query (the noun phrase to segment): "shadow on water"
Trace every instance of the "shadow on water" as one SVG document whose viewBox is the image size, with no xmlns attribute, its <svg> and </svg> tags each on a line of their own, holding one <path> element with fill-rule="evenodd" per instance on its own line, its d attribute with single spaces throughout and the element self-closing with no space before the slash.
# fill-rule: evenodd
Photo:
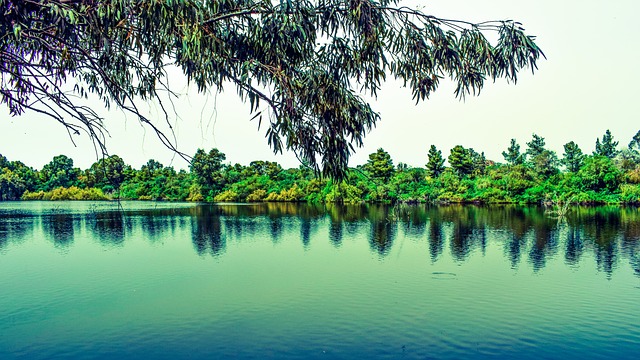
<svg viewBox="0 0 640 360">
<path fill-rule="evenodd" d="M 392 209 L 385 206 L 369 206 L 366 216 L 370 223 L 370 232 L 369 241 L 371 250 L 377 253 L 381 257 L 386 256 L 390 251 L 398 231 L 397 224 L 398 222 L 393 217 Z"/>
<path fill-rule="evenodd" d="M 521 206 L 449 206 L 405 205 L 391 206 L 374 204 L 364 205 L 317 205 L 286 203 L 260 203 L 256 204 L 211 204 L 172 206 L 138 206 L 134 209 L 120 211 L 93 209 L 74 213 L 72 205 L 57 212 L 42 212 L 23 210 L 0 209 L 0 250 L 31 237 L 35 227 L 41 224 L 44 235 L 58 247 L 65 248 L 72 245 L 81 231 L 90 231 L 104 246 L 124 246 L 128 235 L 141 231 L 145 240 L 152 242 L 175 235 L 179 231 L 190 231 L 194 249 L 199 255 L 219 256 L 227 250 L 227 242 L 260 241 L 268 239 L 276 244 L 292 236 L 298 238 L 306 250 L 312 241 L 327 241 L 337 249 L 350 239 L 367 238 L 370 252 L 383 259 L 395 248 L 406 241 L 425 242 L 430 260 L 435 263 L 448 253 L 455 262 L 464 262 L 474 253 L 484 255 L 489 242 L 500 243 L 505 257 L 514 269 L 525 261 L 535 272 L 543 269 L 552 258 L 559 257 L 569 266 L 578 266 L 587 253 L 594 260 L 598 270 L 609 275 L 623 262 L 630 265 L 636 275 L 640 276 L 640 209 L 613 207 L 581 207 L 572 209 L 563 223 L 544 214 L 544 208 Z"/>
<path fill-rule="evenodd" d="M 67 248 L 73 244 L 76 230 L 80 225 L 80 219 L 72 214 L 66 214 L 63 213 L 59 214 L 44 215 L 42 218 L 42 224 L 44 232 L 57 248 Z"/>
<path fill-rule="evenodd" d="M 565 254 L 565 262 L 570 265 L 574 265 L 578 264 L 580 258 L 583 254 L 585 246 L 584 244 L 583 233 L 577 227 L 573 226 L 574 227 L 566 227 Z"/>
<path fill-rule="evenodd" d="M 543 269 L 549 260 L 561 254 L 566 264 L 576 266 L 586 253 L 593 254 L 599 270 L 610 275 L 621 259 L 625 258 L 640 277 L 640 211 L 636 208 L 600 207 L 575 208 L 568 216 L 566 222 L 560 222 L 544 214 L 544 208 L 521 206 L 487 206 L 455 205 L 448 206 L 406 205 L 392 206 L 372 204 L 366 205 L 317 205 L 286 203 L 262 203 L 258 204 L 220 204 L 196 206 L 173 215 L 184 215 L 190 218 L 193 243 L 197 253 L 217 256 L 225 252 L 229 238 L 239 241 L 248 238 L 270 238 L 274 244 L 295 233 L 305 249 L 320 231 L 326 231 L 330 243 L 338 249 L 348 238 L 363 236 L 368 237 L 370 250 L 382 259 L 391 252 L 399 236 L 417 241 L 427 241 L 431 262 L 437 262 L 448 248 L 453 261 L 464 262 L 476 251 L 484 255 L 489 241 L 502 242 L 505 256 L 513 268 L 518 267 L 524 257 L 534 272 Z M 97 231 L 121 239 L 124 226 L 121 218 L 104 216 L 96 227 Z M 173 217 L 166 216 L 157 221 L 146 221 L 144 229 L 151 239 L 175 226 L 166 222 Z"/>
<path fill-rule="evenodd" d="M 140 224 L 142 231 L 147 239 L 154 242 L 164 237 L 168 234 L 176 233 L 175 232 L 177 226 L 178 218 L 174 216 L 167 216 L 148 215 L 140 217 Z"/>
<path fill-rule="evenodd" d="M 210 206 L 200 206 L 195 209 L 195 214 L 191 219 L 192 239 L 195 250 L 200 255 L 204 255 L 208 254 L 213 256 L 217 256 L 223 253 L 226 248 L 226 240 L 223 234 L 221 216 L 223 212 L 221 208 Z"/>
<path fill-rule="evenodd" d="M 96 212 L 87 216 L 87 222 L 90 226 L 100 242 L 102 244 L 106 246 L 123 246 L 125 239 L 125 232 L 126 228 L 130 228 L 132 218 L 119 211 L 105 211 L 103 212 Z"/>
</svg>

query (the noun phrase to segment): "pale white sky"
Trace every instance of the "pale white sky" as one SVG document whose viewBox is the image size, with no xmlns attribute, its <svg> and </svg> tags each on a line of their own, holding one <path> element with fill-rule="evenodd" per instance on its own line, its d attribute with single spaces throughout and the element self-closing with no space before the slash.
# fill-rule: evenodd
<svg viewBox="0 0 640 360">
<path fill-rule="evenodd" d="M 423 6 L 425 12 L 441 17 L 474 21 L 513 19 L 521 22 L 529 34 L 535 35 L 547 58 L 539 63 L 539 70 L 535 76 L 524 70 L 516 86 L 500 79 L 497 83 L 487 82 L 480 96 L 461 102 L 454 97 L 452 84 L 443 83 L 431 99 L 416 106 L 409 91 L 393 81 L 388 83 L 371 106 L 383 116 L 378 125 L 365 139 L 365 145 L 352 157 L 351 166 L 364 163 L 370 153 L 381 147 L 388 151 L 396 163 L 403 162 L 413 166 L 424 166 L 429 145 L 434 144 L 447 157 L 451 148 L 459 144 L 485 153 L 490 160 L 503 161 L 501 152 L 507 148 L 511 138 L 516 138 L 524 150 L 533 132 L 545 137 L 548 147 L 562 155 L 562 144 L 575 140 L 587 154 L 593 151 L 596 139 L 609 128 L 622 147 L 640 129 L 638 101 L 640 74 L 636 64 L 640 58 L 640 23 L 636 18 L 640 10 L 640 2 L 632 0 L 540 0 L 533 2 L 506 0 L 414 0 L 409 2 Z M 215 146 L 226 154 L 228 162 L 246 164 L 253 160 L 275 160 L 285 167 L 298 167 L 297 159 L 291 154 L 273 155 L 264 138 L 264 129 L 258 132 L 256 122 L 249 122 L 248 106 L 239 101 L 231 87 L 224 94 L 201 96 L 189 90 L 181 79 L 172 77 L 171 81 L 177 91 L 186 95 L 175 102 L 180 116 L 175 125 L 179 149 L 191 155 L 199 148 L 209 149 Z M 0 107 L 0 153 L 12 160 L 20 160 L 38 169 L 60 153 L 70 156 L 78 167 L 88 168 L 97 158 L 87 137 L 77 138 L 77 148 L 72 145 L 64 129 L 52 120 L 32 113 L 12 118 L 4 107 Z M 189 165 L 162 146 L 154 134 L 120 112 L 97 110 L 106 115 L 111 137 L 108 141 L 109 150 L 137 168 L 151 158 L 182 169 Z M 151 114 L 158 114 L 157 106 L 149 104 Z"/>
</svg>

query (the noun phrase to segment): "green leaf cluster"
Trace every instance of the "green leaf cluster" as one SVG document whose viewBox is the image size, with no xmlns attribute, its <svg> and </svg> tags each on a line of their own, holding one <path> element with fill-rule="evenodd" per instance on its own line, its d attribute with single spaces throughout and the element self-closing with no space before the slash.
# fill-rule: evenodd
<svg viewBox="0 0 640 360">
<path fill-rule="evenodd" d="M 186 0 L 34 1 L 0 0 L 3 16 L 0 20 L 0 100 L 14 116 L 30 111 L 47 115 L 67 128 L 70 134 L 86 133 L 106 155 L 104 119 L 94 109 L 86 107 L 77 97 L 97 96 L 106 107 L 115 106 L 132 115 L 157 134 L 163 144 L 177 151 L 171 136 L 163 133 L 157 122 L 170 119 L 160 93 L 174 94 L 167 84 L 167 68 L 175 67 L 202 92 L 230 87 L 248 104 L 253 116 L 267 125 L 267 141 L 276 153 L 289 148 L 318 173 L 338 180 L 346 178 L 349 158 L 357 146 L 361 146 L 365 135 L 381 118 L 364 96 L 376 97 L 382 83 L 389 77 L 397 79 L 410 89 L 416 101 L 426 100 L 444 78 L 455 82 L 457 97 L 479 93 L 486 81 L 501 78 L 516 82 L 519 71 L 525 68 L 536 69 L 537 62 L 544 54 L 518 22 L 508 20 L 472 23 L 461 20 L 442 19 L 402 5 L 399 0 L 218 0 L 214 1 Z M 149 99 L 157 100 L 165 114 L 165 119 L 152 119 L 138 109 Z M 200 184 L 209 199 L 214 198 L 224 185 L 210 179 Z M 497 41 L 489 42 L 486 34 L 497 34 Z M 52 183 L 50 188 L 70 183 Z M 70 94 L 67 84 L 75 84 Z"/>
</svg>

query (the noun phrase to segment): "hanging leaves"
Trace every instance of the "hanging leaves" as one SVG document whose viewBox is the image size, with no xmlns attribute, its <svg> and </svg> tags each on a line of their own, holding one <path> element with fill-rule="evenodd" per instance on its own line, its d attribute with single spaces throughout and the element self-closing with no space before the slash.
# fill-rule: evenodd
<svg viewBox="0 0 640 360">
<path fill-rule="evenodd" d="M 417 10 L 399 6 L 397 0 L 221 0 L 211 1 L 189 0 L 76 0 L 30 1 L 0 0 L 3 17 L 0 21 L 0 100 L 14 116 L 30 110 L 47 114 L 63 124 L 71 132 L 86 131 L 100 147 L 104 147 L 104 122 L 94 111 L 78 104 L 63 89 L 67 76 L 78 80 L 74 90 L 79 96 L 97 95 L 107 107 L 113 105 L 132 113 L 157 133 L 163 143 L 174 149 L 174 142 L 156 127 L 156 120 L 147 118 L 138 111 L 137 100 L 159 99 L 158 90 L 167 90 L 164 80 L 166 65 L 175 64 L 200 91 L 223 89 L 224 85 L 233 84 L 239 96 L 249 102 L 250 109 L 256 116 L 268 118 L 267 140 L 275 152 L 291 149 L 305 162 L 327 177 L 342 178 L 355 146 L 361 146 L 365 135 L 380 118 L 361 95 L 366 93 L 375 97 L 381 85 L 389 76 L 403 81 L 411 90 L 416 103 L 427 99 L 445 77 L 457 83 L 455 95 L 460 98 L 480 92 L 486 78 L 505 78 L 516 83 L 518 71 L 527 67 L 533 70 L 543 53 L 517 22 L 503 21 L 474 24 L 463 21 L 439 19 Z M 485 32 L 498 32 L 499 38 L 495 45 L 486 40 Z"/>
</svg>

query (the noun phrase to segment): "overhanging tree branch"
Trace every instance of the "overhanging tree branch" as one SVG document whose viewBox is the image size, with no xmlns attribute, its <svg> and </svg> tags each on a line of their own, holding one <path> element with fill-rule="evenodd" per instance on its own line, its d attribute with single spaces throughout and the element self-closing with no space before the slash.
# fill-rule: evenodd
<svg viewBox="0 0 640 360">
<path fill-rule="evenodd" d="M 261 100 L 268 104 L 271 122 L 267 137 L 274 151 L 290 150 L 324 175 L 337 178 L 343 177 L 351 154 L 380 117 L 359 94 L 364 91 L 374 96 L 388 76 L 398 79 L 410 88 L 416 102 L 426 100 L 444 78 L 449 78 L 457 84 L 455 95 L 460 98 L 480 92 L 486 79 L 504 78 L 515 83 L 520 70 L 529 67 L 533 71 L 543 53 L 516 21 L 492 21 L 473 24 L 463 20 L 443 19 L 406 7 L 393 0 L 292 0 L 275 3 L 265 0 L 172 1 L 136 0 L 69 0 L 35 1 L 0 0 L 0 9 L 4 16 L 0 20 L 0 103 L 7 105 L 12 116 L 34 109 L 33 100 L 48 103 L 40 109 L 70 129 L 83 128 L 102 151 L 106 152 L 104 119 L 67 96 L 63 90 L 70 79 L 78 81 L 73 91 L 82 99 L 89 94 L 97 95 L 107 107 L 113 105 L 135 115 L 140 122 L 152 128 L 166 147 L 178 152 L 175 136 L 163 134 L 156 120 L 140 112 L 138 103 L 159 99 L 158 90 L 171 92 L 161 81 L 167 66 L 174 64 L 201 91 L 219 91 L 230 82 L 243 98 L 250 100 L 250 110 L 255 117 L 261 111 L 257 105 Z M 159 104 L 170 133 L 173 129 L 168 113 L 160 100 Z M 488 32 L 498 33 L 498 40 L 494 45 L 484 36 Z"/>
</svg>

